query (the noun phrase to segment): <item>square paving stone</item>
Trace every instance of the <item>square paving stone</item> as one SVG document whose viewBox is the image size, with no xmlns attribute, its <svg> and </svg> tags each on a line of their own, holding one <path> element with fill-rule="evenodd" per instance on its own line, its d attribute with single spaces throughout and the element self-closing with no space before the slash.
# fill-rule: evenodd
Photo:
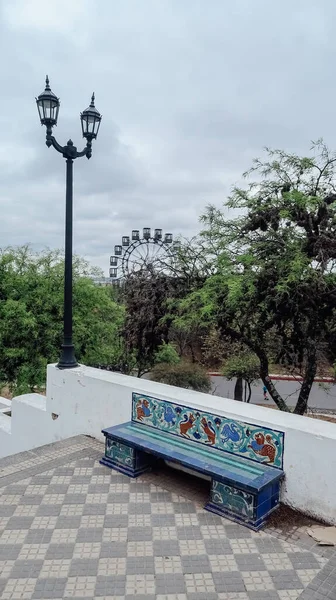
<svg viewBox="0 0 336 600">
<path fill-rule="evenodd" d="M 93 504 L 86 504 L 83 508 L 83 516 L 90 515 L 105 515 L 106 511 L 106 504 L 95 504 L 91 503 Z"/>
<path fill-rule="evenodd" d="M 262 558 L 259 554 L 255 554 L 251 553 L 252 554 L 235 554 L 234 557 L 240 571 L 263 571 L 267 570 L 264 562 Z"/>
<path fill-rule="evenodd" d="M 10 574 L 10 579 L 18 579 L 25 578 L 29 579 L 38 578 L 43 564 L 43 560 L 17 560 L 14 565 Z"/>
<path fill-rule="evenodd" d="M 228 539 L 224 538 L 219 539 L 205 539 L 204 544 L 208 555 L 213 555 L 232 554 L 232 548 Z"/>
<path fill-rule="evenodd" d="M 245 527 L 238 525 L 230 525 L 224 524 L 225 530 L 225 535 L 230 539 L 244 539 L 251 538 L 251 534 L 250 530 L 246 527 Z"/>
<path fill-rule="evenodd" d="M 280 570 L 278 571 L 269 571 L 269 574 L 276 589 L 279 590 L 302 589 L 302 583 L 297 574 L 295 570 Z"/>
<path fill-rule="evenodd" d="M 201 526 L 218 525 L 223 525 L 224 521 L 223 518 L 208 511 L 205 510 L 203 511 L 197 515 L 199 525 Z"/>
<path fill-rule="evenodd" d="M 69 484 L 53 484 L 49 485 L 45 493 L 46 494 L 66 494 L 68 490 L 69 486 Z"/>
<path fill-rule="evenodd" d="M 156 595 L 163 594 L 181 594 L 185 593 L 186 589 L 185 580 L 183 575 L 175 573 L 173 574 L 156 574 L 155 579 L 156 591 Z"/>
<path fill-rule="evenodd" d="M 97 494 L 98 493 L 109 493 L 110 488 L 110 484 L 108 483 L 104 483 L 100 484 L 90 484 L 88 487 L 88 493 L 92 494 L 93 493 Z"/>
<path fill-rule="evenodd" d="M 58 544 L 54 543 L 49 545 L 45 558 L 46 560 L 67 559 L 72 559 L 75 547 L 75 544 L 71 543 L 67 544 Z"/>
<path fill-rule="evenodd" d="M 58 518 L 55 525 L 55 529 L 78 529 L 80 526 L 81 520 L 81 516 L 64 516 L 62 515 L 58 517 Z"/>
<path fill-rule="evenodd" d="M 28 517 L 12 516 L 8 521 L 5 528 L 7 530 L 29 530 L 34 519 L 34 517 Z"/>
<path fill-rule="evenodd" d="M 195 514 L 196 512 L 196 507 L 194 503 L 188 502 L 174 502 L 173 505 L 175 514 Z"/>
<path fill-rule="evenodd" d="M 0 518 L 5 517 L 11 517 L 15 511 L 16 510 L 16 506 L 14 505 L 0 505 Z"/>
<path fill-rule="evenodd" d="M 211 572 L 211 568 L 209 559 L 207 555 L 187 555 L 185 556 L 181 556 L 181 560 L 183 573 L 207 573 Z"/>
<path fill-rule="evenodd" d="M 26 485 L 15 484 L 4 487 L 2 493 L 3 496 L 8 495 L 18 495 L 23 496 L 28 486 L 28 484 Z"/>
<path fill-rule="evenodd" d="M 108 494 L 107 500 L 107 504 L 128 504 L 130 495 L 129 492 L 112 492 Z"/>
<path fill-rule="evenodd" d="M 283 547 L 280 541 L 275 538 L 267 537 L 263 537 L 259 539 L 254 537 L 254 542 L 258 550 L 262 554 L 266 554 L 283 553 L 284 551 Z"/>
<path fill-rule="evenodd" d="M 259 590 L 255 591 L 249 591 L 248 596 L 249 600 L 279 600 L 280 597 L 277 591 L 273 590 Z M 286 600 L 296 600 L 295 597 L 286 596 Z"/>
<path fill-rule="evenodd" d="M 160 502 L 172 502 L 172 496 L 170 492 L 166 491 L 158 491 L 154 492 L 150 492 L 150 499 L 151 503 Z M 148 490 L 143 490 L 146 491 Z"/>
<path fill-rule="evenodd" d="M 0 544 L 0 559 L 1 561 L 10 560 L 16 560 L 18 557 L 20 553 L 22 546 L 18 544 L 14 545 L 15 544 Z"/>
<path fill-rule="evenodd" d="M 100 558 L 127 557 L 127 542 L 102 542 L 101 547 Z"/>
<path fill-rule="evenodd" d="M 86 498 L 87 498 L 86 494 L 71 494 L 67 493 L 64 498 L 63 504 L 85 504 L 86 502 Z"/>
<path fill-rule="evenodd" d="M 101 596 L 112 597 L 119 596 L 124 597 L 126 586 L 126 576 L 122 575 L 115 575 L 111 576 L 97 576 L 97 579 L 95 589 L 95 597 Z"/>
<path fill-rule="evenodd" d="M 154 540 L 153 545 L 153 552 L 154 556 L 180 556 L 180 551 L 178 541 L 170 540 L 164 541 L 166 540 Z"/>
<path fill-rule="evenodd" d="M 165 515 L 163 514 L 151 514 L 151 518 L 150 516 L 152 527 L 164 527 L 175 526 L 176 523 L 174 514 Z"/>
<path fill-rule="evenodd" d="M 88 559 L 72 559 L 69 570 L 68 577 L 87 576 L 94 576 L 97 574 L 98 566 L 98 559 Z"/>
<path fill-rule="evenodd" d="M 137 527 L 133 526 L 135 527 L 130 526 L 128 529 L 127 535 L 128 541 L 148 541 L 152 540 L 152 528 L 149 526 Z"/>
<path fill-rule="evenodd" d="M 127 557 L 126 570 L 127 575 L 148 574 L 155 574 L 154 557 L 145 556 L 143 557 Z"/>
<path fill-rule="evenodd" d="M 290 560 L 292 564 L 294 569 L 298 570 L 303 569 L 320 569 L 320 566 L 317 560 L 313 554 L 306 552 L 307 553 L 297 552 L 291 553 L 287 552 L 287 555 Z"/>
<path fill-rule="evenodd" d="M 37 511 L 36 516 L 59 516 L 62 508 L 61 504 L 57 505 L 53 505 L 43 504 L 38 507 Z"/>
<path fill-rule="evenodd" d="M 218 594 L 215 592 L 189 592 L 187 596 L 187 600 L 218 600 L 219 598 Z M 235 598 L 238 600 L 242 600 L 236 594 L 235 596 L 231 596 L 231 598 Z M 247 600 L 247 595 L 246 598 Z"/>
<path fill-rule="evenodd" d="M 30 529 L 25 540 L 25 544 L 33 544 L 50 543 L 53 531 L 52 529 Z"/>
<path fill-rule="evenodd" d="M 203 539 L 203 537 L 199 527 L 197 526 L 187 526 L 183 527 L 177 526 L 179 527 L 176 527 L 178 538 L 180 540 L 193 540 L 191 539 L 198 540 Z"/>
<path fill-rule="evenodd" d="M 128 513 L 131 514 L 151 514 L 152 510 L 151 505 L 150 503 L 130 502 L 129 501 L 128 508 Z"/>
<path fill-rule="evenodd" d="M 106 515 L 104 521 L 104 528 L 118 528 L 123 527 L 123 528 L 128 526 L 128 515 L 126 514 L 119 514 L 121 515 L 115 514 L 117 515 Z"/>
<path fill-rule="evenodd" d="M 42 475 L 35 475 L 34 478 L 33 483 L 34 481 L 34 485 L 50 485 L 51 479 L 52 481 L 52 476 Z"/>
<path fill-rule="evenodd" d="M 91 527 L 93 528 L 82 528 L 78 529 L 78 531 L 76 539 L 76 543 L 83 542 L 100 542 L 102 541 L 103 533 L 103 528 L 95 528 Z"/>
<path fill-rule="evenodd" d="M 213 572 L 212 575 L 215 586 L 216 592 L 245 592 L 245 587 L 243 579 L 239 572 L 222 572 L 224 573 L 217 572 Z"/>
<path fill-rule="evenodd" d="M 40 505 L 42 501 L 43 497 L 42 495 L 23 495 L 20 500 L 19 503 L 19 505 Z"/>
<path fill-rule="evenodd" d="M 46 579 L 38 579 L 36 583 L 34 591 L 32 597 L 34 599 L 48 600 L 52 598 L 64 598 L 64 593 L 67 580 L 66 578 L 50 578 Z"/>
</svg>

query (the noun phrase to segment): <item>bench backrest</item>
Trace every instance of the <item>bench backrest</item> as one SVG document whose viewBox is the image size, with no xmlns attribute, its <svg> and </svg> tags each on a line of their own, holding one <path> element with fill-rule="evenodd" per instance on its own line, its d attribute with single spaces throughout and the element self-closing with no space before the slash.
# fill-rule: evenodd
<svg viewBox="0 0 336 600">
<path fill-rule="evenodd" d="M 284 433 L 276 430 L 228 418 L 208 412 L 204 412 L 191 407 L 133 392 L 132 397 L 132 421 L 187 439 L 231 453 L 257 462 L 261 462 L 274 467 L 283 468 Z"/>
</svg>

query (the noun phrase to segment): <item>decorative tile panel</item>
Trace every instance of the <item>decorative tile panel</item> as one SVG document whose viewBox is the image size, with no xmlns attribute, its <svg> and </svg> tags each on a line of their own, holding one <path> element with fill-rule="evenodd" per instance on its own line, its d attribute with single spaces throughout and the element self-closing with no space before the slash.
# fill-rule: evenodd
<svg viewBox="0 0 336 600">
<path fill-rule="evenodd" d="M 254 513 L 254 495 L 226 484 L 213 480 L 211 491 L 211 502 L 227 509 L 244 517 L 253 519 Z"/>
<path fill-rule="evenodd" d="M 131 447 L 111 439 L 108 437 L 106 438 L 105 455 L 106 457 L 110 458 L 117 463 L 129 467 L 133 467 L 134 463 L 135 450 Z"/>
<path fill-rule="evenodd" d="M 221 415 L 216 415 L 209 412 L 200 411 L 194 408 L 136 393 L 133 393 L 132 410 L 132 421 L 145 424 L 156 429 L 212 447 L 261 463 L 282 469 L 283 463 L 284 433 L 279 431 L 227 418 Z"/>
</svg>

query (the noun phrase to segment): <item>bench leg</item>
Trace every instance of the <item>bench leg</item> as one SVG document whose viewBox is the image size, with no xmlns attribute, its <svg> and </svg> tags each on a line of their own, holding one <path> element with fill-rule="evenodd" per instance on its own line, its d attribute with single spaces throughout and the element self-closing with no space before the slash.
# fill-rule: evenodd
<svg viewBox="0 0 336 600">
<path fill-rule="evenodd" d="M 106 437 L 105 444 L 105 456 L 101 459 L 100 463 L 116 470 L 133 478 L 137 477 L 141 474 L 151 469 L 154 457 L 151 455 L 113 439 L 114 438 Z"/>
<path fill-rule="evenodd" d="M 206 504 L 205 509 L 234 521 L 248 526 L 255 530 L 259 529 L 262 525 L 256 526 L 254 517 L 255 513 L 255 498 L 254 494 L 245 491 L 219 481 L 213 479 L 211 484 L 210 501 Z"/>
<path fill-rule="evenodd" d="M 213 479 L 211 484 L 210 501 L 206 504 L 205 509 L 212 512 L 244 525 L 256 531 L 263 527 L 269 514 L 278 508 L 279 504 L 279 482 L 269 485 L 261 492 L 255 494 Z"/>
</svg>

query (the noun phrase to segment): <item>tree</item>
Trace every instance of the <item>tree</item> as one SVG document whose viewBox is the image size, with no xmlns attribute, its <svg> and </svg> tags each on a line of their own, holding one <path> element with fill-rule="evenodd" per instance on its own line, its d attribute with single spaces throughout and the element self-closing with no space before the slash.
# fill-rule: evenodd
<svg viewBox="0 0 336 600">
<path fill-rule="evenodd" d="M 203 238 L 210 241 L 209 253 L 216 247 L 215 274 L 209 277 L 201 288 L 192 292 L 179 304 L 178 319 L 184 318 L 211 327 L 217 327 L 223 337 L 230 336 L 231 340 L 242 344 L 258 358 L 260 376 L 273 400 L 281 410 L 290 410 L 269 377 L 269 361 L 279 363 L 301 375 L 303 379 L 294 413 L 301 414 L 305 412 L 320 356 L 327 356 L 329 361 L 335 360 L 335 342 L 331 343 L 330 332 L 335 330 L 336 282 L 335 270 L 336 250 L 336 198 L 334 182 L 336 155 L 330 152 L 321 140 L 313 144 L 312 156 L 303 158 L 278 150 L 267 149 L 266 161 L 256 160 L 252 168 L 245 176 L 253 174 L 257 178 L 244 189 L 235 187 L 223 210 L 209 206 L 202 218 L 204 225 Z M 228 209 L 234 214 L 233 218 L 227 219 Z"/>
<path fill-rule="evenodd" d="M 241 386 L 241 400 L 243 400 L 243 389 L 242 382 L 246 383 L 248 390 L 248 395 L 245 391 L 244 402 L 250 402 L 252 392 L 251 385 L 259 379 L 259 375 L 260 369 L 257 357 L 249 352 L 244 351 L 237 354 L 233 354 L 225 363 L 221 373 L 229 380 L 236 378 Z"/>
<path fill-rule="evenodd" d="M 200 365 L 188 362 L 189 361 L 182 361 L 177 364 L 157 363 L 151 371 L 151 380 L 175 386 L 202 392 L 209 392 L 211 389 L 211 381 L 210 377 L 204 368 Z"/>
<path fill-rule="evenodd" d="M 125 362 L 131 363 L 137 371 L 137 376 L 140 377 L 151 370 L 155 363 L 155 357 L 162 344 L 172 341 L 178 348 L 181 355 L 189 351 L 193 361 L 195 358 L 195 331 L 186 328 L 175 319 L 173 328 L 169 305 L 173 306 L 175 300 L 183 298 L 190 290 L 200 286 L 204 283 L 210 265 L 203 251 L 204 242 L 195 237 L 190 240 L 180 240 L 175 242 L 171 250 L 166 257 L 160 260 L 160 272 L 155 271 L 150 262 L 139 271 L 131 273 L 126 279 L 123 287 L 122 296 L 126 309 L 126 318 L 124 332 L 126 355 L 131 358 Z"/>
<path fill-rule="evenodd" d="M 126 354 L 133 358 L 133 365 L 137 370 L 137 376 L 140 377 L 151 370 L 155 362 L 155 357 L 162 344 L 168 342 L 169 322 L 161 321 L 165 314 L 165 304 L 171 292 L 171 279 L 163 275 L 159 275 L 154 273 L 150 274 L 140 272 L 139 274 L 132 274 L 126 280 L 124 285 L 123 296 L 126 312 L 126 318 L 123 333 L 125 341 Z"/>
<path fill-rule="evenodd" d="M 34 253 L 28 246 L 15 249 L 7 248 L 0 251 L 0 382 L 8 385 L 18 393 L 33 391 L 35 387 L 45 385 L 46 365 L 51 362 L 57 362 L 62 341 L 63 317 L 63 275 L 64 265 L 62 253 L 55 251 L 45 251 L 39 254 Z M 74 257 L 74 291 L 73 295 L 74 315 L 74 338 L 77 359 L 88 365 L 97 366 L 105 366 L 118 361 L 123 343 L 120 337 L 120 331 L 124 318 L 124 309 L 116 304 L 109 289 L 94 285 L 89 276 L 97 273 L 84 260 Z"/>
</svg>

